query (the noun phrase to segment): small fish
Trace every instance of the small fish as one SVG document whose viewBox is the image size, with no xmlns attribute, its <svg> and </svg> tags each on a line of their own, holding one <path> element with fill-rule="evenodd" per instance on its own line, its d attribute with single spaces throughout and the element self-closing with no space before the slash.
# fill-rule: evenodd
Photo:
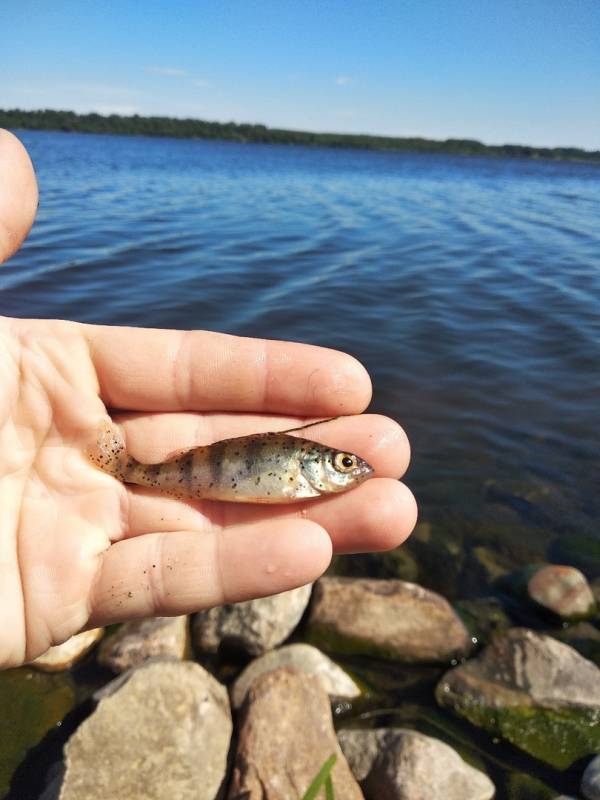
<svg viewBox="0 0 600 800">
<path fill-rule="evenodd" d="M 88 457 L 102 470 L 124 482 L 149 487 L 180 498 L 273 504 L 292 503 L 303 499 L 347 491 L 372 476 L 373 468 L 356 454 L 342 451 L 305 439 L 275 432 L 251 435 L 219 441 L 210 445 L 194 448 L 159 464 L 144 464 L 129 456 L 120 433 L 110 422 L 102 427 L 95 445 L 88 449 Z"/>
</svg>

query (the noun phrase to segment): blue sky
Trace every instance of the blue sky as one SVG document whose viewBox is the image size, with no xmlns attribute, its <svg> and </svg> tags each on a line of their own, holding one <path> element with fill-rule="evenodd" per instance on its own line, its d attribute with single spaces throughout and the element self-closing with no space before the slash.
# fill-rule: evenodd
<svg viewBox="0 0 600 800">
<path fill-rule="evenodd" d="M 0 0 L 0 107 L 63 108 L 84 112 L 157 114 L 252 122 L 299 129 L 373 133 L 404 136 L 477 138 L 489 143 L 513 142 L 540 145 L 574 145 L 600 150 L 600 0 L 317 0 L 217 0 L 203 1 L 121 0 Z"/>
</svg>

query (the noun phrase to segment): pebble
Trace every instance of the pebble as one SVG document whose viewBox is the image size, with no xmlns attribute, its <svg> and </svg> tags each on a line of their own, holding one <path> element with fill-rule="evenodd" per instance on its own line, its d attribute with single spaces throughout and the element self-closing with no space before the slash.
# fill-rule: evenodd
<svg viewBox="0 0 600 800">
<path fill-rule="evenodd" d="M 99 663 L 118 673 L 139 665 L 153 658 L 165 657 L 183 660 L 188 644 L 188 616 L 177 616 L 175 617 L 159 617 L 132 621 L 123 624 L 114 635 L 106 639 L 100 647 L 98 658 Z"/>
<path fill-rule="evenodd" d="M 318 679 L 321 686 L 331 698 L 340 699 L 352 699 L 360 696 L 361 692 L 360 688 L 345 671 L 323 653 L 316 648 L 306 644 L 291 644 L 271 651 L 252 661 L 238 677 L 233 685 L 231 692 L 232 706 L 237 709 L 241 706 L 249 688 L 256 679 L 266 673 L 282 667 L 291 667 L 312 675 Z"/>
<path fill-rule="evenodd" d="M 451 800 L 489 800 L 495 795 L 495 786 L 485 774 L 467 764 L 452 747 L 439 740 L 411 730 L 385 728 L 372 730 L 342 730 L 338 732 L 338 739 L 355 777 L 359 782 L 367 800 Z"/>
<path fill-rule="evenodd" d="M 243 709 L 228 800 L 300 800 L 326 760 L 334 753 L 337 757 L 331 776 L 336 800 L 362 800 L 363 795 L 342 753 L 334 731 L 329 699 L 316 677 L 285 667 L 262 675 L 250 686 Z"/>
<path fill-rule="evenodd" d="M 69 669 L 82 659 L 95 645 L 102 638 L 104 631 L 102 627 L 81 632 L 71 637 L 62 644 L 52 647 L 48 651 L 31 662 L 29 666 L 48 672 L 55 672 Z"/>
<path fill-rule="evenodd" d="M 119 690 L 101 700 L 96 709 L 76 730 L 65 746 L 66 771 L 59 800 L 105 800 L 109 798 L 126 798 L 130 800 L 216 800 L 225 777 L 232 726 L 227 690 L 199 665 L 191 662 L 162 661 L 147 664 L 137 669 Z"/>
<path fill-rule="evenodd" d="M 289 637 L 298 624 L 310 599 L 312 583 L 289 591 L 272 596 L 235 604 L 230 604 L 203 611 L 195 615 L 192 628 L 193 643 L 198 653 L 217 654 L 222 647 L 234 649 L 252 656 L 258 656 L 276 647 Z"/>
<path fill-rule="evenodd" d="M 413 583 L 397 580 L 357 579 L 333 577 L 320 578 L 316 585 L 308 625 L 308 634 L 311 642 L 330 652 L 355 655 L 362 654 L 406 662 L 449 662 L 452 658 L 465 656 L 472 648 L 471 636 L 455 611 L 442 596 Z"/>
</svg>

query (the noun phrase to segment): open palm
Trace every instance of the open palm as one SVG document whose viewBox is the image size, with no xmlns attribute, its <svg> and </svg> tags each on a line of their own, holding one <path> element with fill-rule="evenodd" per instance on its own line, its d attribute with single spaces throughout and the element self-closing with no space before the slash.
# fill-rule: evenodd
<svg viewBox="0 0 600 800">
<path fill-rule="evenodd" d="M 342 353 L 305 345 L 237 338 L 220 334 L 88 326 L 70 322 L 0 319 L 0 666 L 19 665 L 84 628 L 154 614 L 176 614 L 286 590 L 315 579 L 327 566 L 333 549 L 339 552 L 386 549 L 400 543 L 413 528 L 416 512 L 412 495 L 397 479 L 408 465 L 408 440 L 395 422 L 378 416 L 349 416 L 313 429 L 310 437 L 336 447 L 355 450 L 375 467 L 377 477 L 349 493 L 282 507 L 180 501 L 137 487 L 126 487 L 88 463 L 84 452 L 108 412 L 122 427 L 129 451 L 147 463 L 161 460 L 174 450 L 200 445 L 231 436 L 290 427 L 307 417 L 360 414 L 371 399 L 369 378 L 358 362 Z M 0 260 L 14 252 L 29 226 L 27 203 L 20 209 L 9 200 L 13 177 L 22 197 L 25 172 L 7 175 L 0 197 Z M 6 139 L 0 138 L 0 174 L 3 166 Z"/>
</svg>

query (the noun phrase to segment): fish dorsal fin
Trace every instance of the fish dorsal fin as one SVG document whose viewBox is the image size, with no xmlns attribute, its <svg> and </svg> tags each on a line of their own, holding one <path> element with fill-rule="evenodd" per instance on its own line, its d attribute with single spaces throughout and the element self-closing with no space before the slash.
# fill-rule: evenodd
<svg viewBox="0 0 600 800">
<path fill-rule="evenodd" d="M 281 431 L 275 431 L 275 433 L 286 433 L 298 431 L 315 426 L 333 421 L 341 417 L 337 416 L 335 417 L 321 420 L 311 423 L 306 424 L 301 426 L 288 429 Z"/>
</svg>

